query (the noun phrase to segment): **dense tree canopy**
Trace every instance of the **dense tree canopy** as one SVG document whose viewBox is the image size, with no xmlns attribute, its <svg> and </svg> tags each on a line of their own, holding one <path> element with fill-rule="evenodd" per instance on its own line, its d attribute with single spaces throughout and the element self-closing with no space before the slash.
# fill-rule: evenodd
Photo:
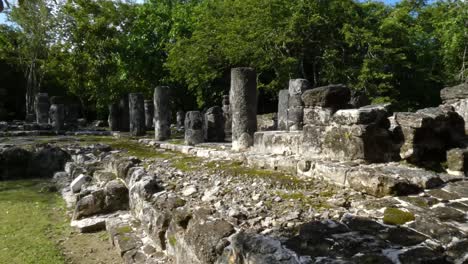
<svg viewBox="0 0 468 264">
<path fill-rule="evenodd" d="M 138 5 L 134 1 L 88 0 L 74 0 L 60 1 L 34 0 L 12 8 L 9 18 L 14 23 L 0 28 L 0 62 L 22 70 L 31 91 L 47 90 L 60 91 L 79 97 L 85 107 L 105 112 L 106 105 L 125 93 L 133 91 L 143 92 L 149 98 L 155 85 L 169 85 L 173 88 L 176 107 L 185 108 L 205 107 L 220 102 L 222 95 L 229 91 L 229 69 L 238 66 L 250 66 L 256 69 L 261 99 L 267 103 L 275 100 L 278 90 L 286 88 L 289 78 L 308 78 L 314 86 L 343 82 L 354 89 L 364 91 L 376 102 L 392 102 L 401 109 L 407 110 L 439 103 L 438 93 L 443 86 L 468 81 L 468 3 L 461 0 L 440 0 L 429 3 L 423 0 L 404 0 L 392 7 L 377 1 L 327 0 L 150 0 Z"/>
</svg>

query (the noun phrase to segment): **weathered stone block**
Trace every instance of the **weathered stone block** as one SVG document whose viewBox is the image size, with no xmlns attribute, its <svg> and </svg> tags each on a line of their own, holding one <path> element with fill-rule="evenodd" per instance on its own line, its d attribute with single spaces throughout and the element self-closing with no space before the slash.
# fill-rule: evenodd
<svg viewBox="0 0 468 264">
<path fill-rule="evenodd" d="M 449 174 L 456 175 L 466 175 L 468 172 L 468 149 L 455 148 L 457 149 L 452 149 L 448 151 L 447 152 L 447 171 Z"/>
<path fill-rule="evenodd" d="M 303 119 L 304 125 L 318 125 L 322 126 L 329 125 L 331 119 L 334 112 L 332 108 L 315 107 L 312 107 L 308 108 L 304 108 L 304 115 Z"/>
<path fill-rule="evenodd" d="M 403 141 L 401 144 L 400 154 L 401 158 L 406 159 L 412 163 L 420 165 L 424 165 L 428 163 L 439 163 L 446 159 L 446 151 L 449 149 L 459 147 L 465 135 L 463 119 L 450 107 L 439 107 L 437 108 L 428 108 L 420 110 L 415 113 L 395 113 L 395 121 L 401 129 L 401 137 Z"/>
<path fill-rule="evenodd" d="M 204 138 L 206 142 L 223 142 L 225 138 L 224 123 L 223 111 L 220 106 L 216 106 L 208 109 L 204 115 L 204 124 L 203 128 L 204 132 Z"/>
<path fill-rule="evenodd" d="M 80 191 L 84 183 L 85 184 L 88 180 L 89 182 L 89 177 L 83 174 L 81 174 L 73 180 L 70 185 L 70 190 L 71 188 L 72 192 L 77 193 Z"/>
<path fill-rule="evenodd" d="M 202 114 L 198 111 L 190 111 L 186 113 L 185 122 L 185 144 L 189 145 L 193 145 L 201 143 L 204 141 L 203 128 L 203 118 Z"/>
<path fill-rule="evenodd" d="M 312 107 L 317 106 L 330 108 L 339 109 L 347 105 L 350 99 L 351 93 L 349 89 L 345 85 L 340 84 L 336 85 L 332 85 L 321 87 L 314 88 L 306 91 L 302 94 L 302 100 L 304 103 L 305 107 Z"/>
<path fill-rule="evenodd" d="M 291 96 L 298 95 L 300 96 L 301 95 L 307 90 L 311 89 L 311 86 L 308 80 L 304 79 L 291 79 L 289 82 L 289 89 L 288 87 L 289 95 Z"/>
<path fill-rule="evenodd" d="M 177 110 L 176 117 L 176 126 L 178 129 L 182 129 L 184 128 L 185 118 L 185 112 L 181 110 L 179 110 L 178 112 Z"/>
<path fill-rule="evenodd" d="M 263 132 L 256 132 L 254 135 L 254 144 L 253 151 L 257 153 L 269 154 L 282 155 L 293 155 L 301 153 L 302 143 L 302 131 L 294 132 L 266 131 Z"/>
<path fill-rule="evenodd" d="M 388 111 L 386 105 L 377 105 L 371 106 L 364 107 L 357 109 L 353 109 L 339 110 L 333 115 L 332 122 L 342 125 L 364 124 L 379 123 L 384 119 L 388 117 L 390 113 Z"/>
<path fill-rule="evenodd" d="M 289 97 L 289 91 L 286 89 L 279 91 L 278 106 L 278 129 L 281 130 L 288 130 L 287 122 L 288 118 Z"/>
<path fill-rule="evenodd" d="M 49 114 L 53 128 L 57 131 L 63 130 L 64 128 L 65 115 L 64 106 L 63 104 L 52 104 L 50 107 Z"/>
<path fill-rule="evenodd" d="M 450 102 L 454 100 L 467 99 L 468 99 L 468 83 L 464 83 L 459 85 L 451 87 L 447 87 L 441 90 L 440 95 L 441 93 L 441 97 L 444 102 Z"/>
</svg>

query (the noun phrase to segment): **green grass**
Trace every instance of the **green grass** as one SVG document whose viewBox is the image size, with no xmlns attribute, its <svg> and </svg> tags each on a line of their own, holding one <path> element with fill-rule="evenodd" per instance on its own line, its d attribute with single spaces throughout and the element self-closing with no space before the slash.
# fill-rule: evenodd
<svg viewBox="0 0 468 264">
<path fill-rule="evenodd" d="M 10 181 L 0 182 L 0 263 L 33 263 L 38 264 L 43 263 L 45 264 L 66 263 L 59 247 L 54 240 L 65 233 L 68 228 L 65 215 L 65 206 L 63 201 L 57 193 L 43 192 L 39 192 L 46 182 L 38 180 L 30 180 L 26 181 Z"/>
<path fill-rule="evenodd" d="M 154 148 L 141 144 L 131 138 L 118 138 L 102 136 L 81 136 L 79 138 L 82 145 L 93 144 L 99 143 L 106 144 L 117 150 L 126 150 L 128 155 L 137 157 L 141 159 L 150 158 L 169 158 L 173 155 L 168 151 L 162 152 L 158 151 Z"/>
</svg>

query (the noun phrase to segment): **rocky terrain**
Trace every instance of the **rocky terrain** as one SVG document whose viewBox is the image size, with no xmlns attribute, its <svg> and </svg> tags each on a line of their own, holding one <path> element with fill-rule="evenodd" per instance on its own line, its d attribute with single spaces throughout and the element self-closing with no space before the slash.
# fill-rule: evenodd
<svg viewBox="0 0 468 264">
<path fill-rule="evenodd" d="M 416 195 L 378 198 L 312 178 L 306 179 L 276 171 L 261 170 L 246 167 L 240 161 L 225 159 L 205 159 L 159 148 L 143 147 L 142 143 L 128 142 L 129 146 L 142 147 L 135 152 L 112 148 L 108 145 L 83 143 L 78 144 L 63 142 L 59 144 L 71 157 L 63 172 L 57 172 L 54 177 L 73 214 L 72 226 L 81 232 L 93 232 L 106 229 L 111 238 L 110 242 L 122 256 L 125 263 L 338 263 L 441 263 L 462 263 L 466 260 L 468 193 L 468 182 L 464 180 L 450 181 L 437 188 L 425 191 Z M 2 151 L 2 158 L 9 153 L 8 148 Z"/>
</svg>

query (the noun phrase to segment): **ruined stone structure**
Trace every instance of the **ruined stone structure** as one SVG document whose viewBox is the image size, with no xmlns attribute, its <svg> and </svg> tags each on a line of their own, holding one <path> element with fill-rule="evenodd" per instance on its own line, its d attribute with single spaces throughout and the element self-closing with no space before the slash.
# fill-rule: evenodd
<svg viewBox="0 0 468 264">
<path fill-rule="evenodd" d="M 230 103 L 232 119 L 232 146 L 233 150 L 244 150 L 253 145 L 253 135 L 257 128 L 257 122 L 256 118 L 257 112 L 257 94 L 256 73 L 254 69 L 250 68 L 235 68 L 231 70 L 231 82 L 230 95 L 229 99 Z"/>
<path fill-rule="evenodd" d="M 224 120 L 222 108 L 218 106 L 209 108 L 204 115 L 204 123 L 203 127 L 204 133 L 204 138 L 206 142 L 223 142 L 225 138 Z"/>
<path fill-rule="evenodd" d="M 181 110 L 179 110 L 178 112 L 177 110 L 176 117 L 176 128 L 180 130 L 180 129 L 184 129 L 185 121 L 185 112 Z"/>
<path fill-rule="evenodd" d="M 133 93 L 129 94 L 130 128 L 130 132 L 132 136 L 141 136 L 146 133 L 145 122 L 145 115 L 144 98 L 142 93 Z"/>
<path fill-rule="evenodd" d="M 171 135 L 170 126 L 171 111 L 170 110 L 170 94 L 169 87 L 165 86 L 159 86 L 154 89 L 154 116 L 155 138 L 157 140 L 164 140 L 169 139 L 170 135 Z"/>
<path fill-rule="evenodd" d="M 304 110 L 304 104 L 301 97 L 303 93 L 311 88 L 310 84 L 307 80 L 303 79 L 293 79 L 295 80 L 290 80 L 289 85 L 288 93 L 289 93 L 288 99 L 287 122 L 287 129 L 291 131 L 298 131 L 302 130 L 303 126 Z"/>
<path fill-rule="evenodd" d="M 277 116 L 278 130 L 284 131 L 288 130 L 288 116 L 289 96 L 289 89 L 279 90 L 278 103 L 278 109 Z"/>
<path fill-rule="evenodd" d="M 154 128 L 154 104 L 153 100 L 146 100 L 144 101 L 145 119 L 145 123 L 146 129 L 149 129 Z"/>
<path fill-rule="evenodd" d="M 457 86 L 444 88 L 441 92 L 441 97 L 444 104 L 453 106 L 455 110 L 465 121 L 465 131 L 468 131 L 468 83 L 464 83 Z"/>
<path fill-rule="evenodd" d="M 36 122 L 40 124 L 45 124 L 49 122 L 49 107 L 50 109 L 49 97 L 47 93 L 40 93 L 36 95 L 35 102 Z"/>
<path fill-rule="evenodd" d="M 195 145 L 204 142 L 203 123 L 203 116 L 201 112 L 197 111 L 190 111 L 186 113 L 185 120 L 185 144 L 190 145 Z"/>
<path fill-rule="evenodd" d="M 119 117 L 120 115 L 119 122 L 119 130 L 123 132 L 129 132 L 130 130 L 130 126 L 129 99 L 128 94 L 122 97 L 119 102 Z"/>
<path fill-rule="evenodd" d="M 222 102 L 222 106 L 224 121 L 225 136 L 230 138 L 231 140 L 232 128 L 232 117 L 229 99 L 229 95 L 224 95 L 223 98 Z"/>
<path fill-rule="evenodd" d="M 52 104 L 50 107 L 49 114 L 52 126 L 57 131 L 63 130 L 64 129 L 65 115 L 65 108 L 63 104 Z"/>
</svg>

